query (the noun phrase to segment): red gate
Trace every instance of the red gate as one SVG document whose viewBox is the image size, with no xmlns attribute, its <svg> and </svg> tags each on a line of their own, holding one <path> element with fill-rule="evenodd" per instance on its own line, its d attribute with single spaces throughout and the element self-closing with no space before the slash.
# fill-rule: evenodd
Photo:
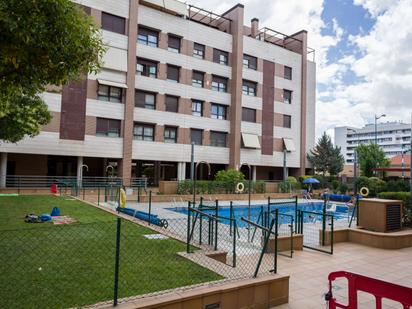
<svg viewBox="0 0 412 309">
<path fill-rule="evenodd" d="M 412 305 L 412 288 L 410 288 L 379 280 L 356 274 L 344 271 L 331 272 L 328 277 L 329 283 L 329 291 L 325 297 L 328 302 L 329 300 L 329 309 L 343 308 L 344 309 L 357 309 L 357 292 L 360 291 L 374 295 L 376 302 L 376 309 L 382 309 L 382 299 L 384 298 L 398 302 L 403 305 L 403 309 L 409 309 Z M 346 278 L 348 282 L 348 304 L 344 305 L 337 302 L 332 293 L 332 282 L 339 278 Z"/>
</svg>

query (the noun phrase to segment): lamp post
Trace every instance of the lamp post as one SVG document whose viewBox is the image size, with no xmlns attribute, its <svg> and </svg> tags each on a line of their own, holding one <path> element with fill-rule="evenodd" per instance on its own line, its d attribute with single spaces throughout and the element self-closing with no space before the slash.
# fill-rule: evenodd
<svg viewBox="0 0 412 309">
<path fill-rule="evenodd" d="M 378 120 L 383 117 L 386 117 L 386 114 L 381 114 L 383 115 L 377 116 L 375 113 L 375 142 L 376 146 L 378 144 L 377 133 L 377 120 Z"/>
<path fill-rule="evenodd" d="M 208 174 L 210 177 L 211 171 L 211 167 L 209 163 L 205 161 L 200 161 L 196 163 L 194 171 L 193 189 L 193 207 L 195 207 L 196 195 L 196 185 L 197 171 L 198 165 L 202 164 L 206 164 L 208 167 Z"/>
<path fill-rule="evenodd" d="M 410 171 L 410 205 L 412 208 L 412 112 L 411 115 L 411 130 L 410 147 L 411 152 L 410 161 L 410 165 L 409 163 Z"/>
<path fill-rule="evenodd" d="M 242 163 L 240 166 L 240 168 L 244 165 L 248 166 L 248 177 L 249 175 L 248 184 L 248 220 L 250 221 L 251 203 L 251 186 L 252 168 L 250 164 L 246 163 Z M 250 238 L 250 225 L 248 222 L 248 242 Z"/>
</svg>

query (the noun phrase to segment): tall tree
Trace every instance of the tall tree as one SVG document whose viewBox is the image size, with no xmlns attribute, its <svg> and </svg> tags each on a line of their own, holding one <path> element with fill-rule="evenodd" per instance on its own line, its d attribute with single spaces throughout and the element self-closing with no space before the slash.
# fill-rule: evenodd
<svg viewBox="0 0 412 309">
<path fill-rule="evenodd" d="M 357 147 L 358 159 L 360 164 L 360 168 L 362 175 L 369 177 L 374 175 L 373 169 L 380 167 L 388 167 L 390 163 L 386 157 L 384 151 L 377 145 L 373 143 L 367 144 L 362 144 Z"/>
<path fill-rule="evenodd" d="M 325 131 L 324 133 L 319 139 L 315 147 L 307 154 L 307 158 L 317 172 L 321 172 L 324 176 L 327 172 L 331 175 L 335 175 L 343 170 L 344 162 L 344 157 L 342 156 L 340 147 L 334 146 L 329 135 L 328 136 Z"/>
<path fill-rule="evenodd" d="M 0 31 L 1 35 L 0 46 L 0 140 L 11 142 L 16 142 L 22 139 L 25 135 L 34 136 L 40 132 L 41 126 L 47 124 L 51 118 L 46 105 L 38 94 L 43 91 L 47 85 L 62 85 L 73 79 L 77 79 L 86 72 L 97 72 L 101 65 L 101 58 L 105 50 L 99 30 L 94 23 L 91 17 L 87 16 L 81 7 L 68 0 L 32 0 L 28 1 L 14 0 L 0 0 Z"/>
</svg>

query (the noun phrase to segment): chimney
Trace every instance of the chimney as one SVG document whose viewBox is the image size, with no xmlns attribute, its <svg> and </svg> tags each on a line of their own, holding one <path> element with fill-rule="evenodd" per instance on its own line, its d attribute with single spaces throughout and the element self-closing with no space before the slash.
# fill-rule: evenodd
<svg viewBox="0 0 412 309">
<path fill-rule="evenodd" d="M 254 17 L 251 21 L 251 35 L 254 39 L 255 38 L 258 36 L 259 32 L 259 19 L 255 18 Z"/>
</svg>

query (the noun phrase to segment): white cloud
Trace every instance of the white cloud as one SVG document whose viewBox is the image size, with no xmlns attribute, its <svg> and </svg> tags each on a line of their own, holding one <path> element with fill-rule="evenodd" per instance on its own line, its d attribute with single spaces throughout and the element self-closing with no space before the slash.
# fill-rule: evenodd
<svg viewBox="0 0 412 309">
<path fill-rule="evenodd" d="M 357 5 L 363 6 L 370 13 L 372 17 L 376 17 L 380 14 L 381 14 L 394 5 L 396 5 L 398 1 L 394 0 L 354 0 L 354 4 Z"/>
</svg>

